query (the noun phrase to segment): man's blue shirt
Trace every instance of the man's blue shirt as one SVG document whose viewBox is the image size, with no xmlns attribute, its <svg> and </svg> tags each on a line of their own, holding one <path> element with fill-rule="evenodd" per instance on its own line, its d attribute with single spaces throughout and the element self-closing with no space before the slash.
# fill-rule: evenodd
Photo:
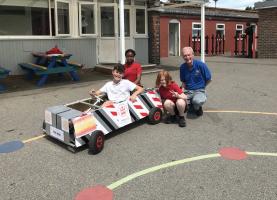
<svg viewBox="0 0 277 200">
<path fill-rule="evenodd" d="M 181 82 L 185 82 L 186 88 L 187 90 L 191 90 L 204 89 L 206 86 L 207 81 L 211 80 L 211 74 L 206 64 L 198 60 L 193 60 L 193 65 L 191 69 L 189 69 L 186 63 L 183 63 L 180 67 L 180 78 Z"/>
</svg>

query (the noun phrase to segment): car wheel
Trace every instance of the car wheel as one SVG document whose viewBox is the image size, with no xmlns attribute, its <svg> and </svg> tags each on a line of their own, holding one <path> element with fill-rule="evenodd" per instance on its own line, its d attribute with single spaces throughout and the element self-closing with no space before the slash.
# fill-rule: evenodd
<svg viewBox="0 0 277 200">
<path fill-rule="evenodd" d="M 162 118 L 162 110 L 159 108 L 155 108 L 151 109 L 149 113 L 148 120 L 150 124 L 157 124 L 161 122 Z"/>
<path fill-rule="evenodd" d="M 100 131 L 96 131 L 92 133 L 88 144 L 89 146 L 89 151 L 93 154 L 97 154 L 102 151 L 102 150 L 104 147 L 104 134 Z"/>
<path fill-rule="evenodd" d="M 46 124 L 45 121 L 43 121 L 42 128 L 42 129 L 44 132 L 46 128 Z"/>
</svg>

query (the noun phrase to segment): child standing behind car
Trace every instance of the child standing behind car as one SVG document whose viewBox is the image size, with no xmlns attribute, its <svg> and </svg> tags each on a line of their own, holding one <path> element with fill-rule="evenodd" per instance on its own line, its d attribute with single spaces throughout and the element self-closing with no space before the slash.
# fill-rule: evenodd
<svg viewBox="0 0 277 200">
<path fill-rule="evenodd" d="M 163 104 L 165 110 L 169 113 L 166 119 L 166 123 L 174 123 L 176 119 L 176 114 L 178 114 L 179 118 L 179 119 L 178 123 L 180 127 L 184 127 L 186 126 L 186 122 L 184 116 L 184 114 L 186 106 L 186 101 L 187 97 L 180 88 L 173 80 L 172 82 L 172 78 L 170 75 L 168 71 L 163 70 L 158 73 L 156 81 L 156 87 L 158 88 L 161 98 L 162 99 L 164 103 Z M 174 112 L 177 111 L 177 113 Z"/>
<path fill-rule="evenodd" d="M 116 64 L 112 70 L 113 80 L 108 82 L 102 87 L 98 90 L 97 91 L 93 90 L 92 90 L 88 93 L 92 96 L 96 95 L 98 96 L 102 94 L 102 93 L 106 93 L 108 97 L 109 101 L 104 102 L 103 107 L 110 105 L 117 102 L 121 102 L 127 100 L 129 97 L 131 101 L 135 101 L 137 97 L 137 95 L 143 92 L 143 88 L 135 84 L 128 80 L 122 78 L 124 74 L 124 66 L 120 64 Z M 134 91 L 131 96 L 130 97 L 130 92 L 131 92 Z"/>
</svg>

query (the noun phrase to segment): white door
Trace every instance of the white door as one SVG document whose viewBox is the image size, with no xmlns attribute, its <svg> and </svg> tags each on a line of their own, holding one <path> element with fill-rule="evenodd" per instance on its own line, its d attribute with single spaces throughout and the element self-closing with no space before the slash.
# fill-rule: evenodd
<svg viewBox="0 0 277 200">
<path fill-rule="evenodd" d="M 169 56 L 178 56 L 180 55 L 179 51 L 180 53 L 180 42 L 179 37 L 180 39 L 179 35 L 180 31 L 179 30 L 179 23 L 174 22 L 170 22 L 169 25 Z"/>
<path fill-rule="evenodd" d="M 117 63 L 118 61 L 118 15 L 116 7 L 117 7 L 116 4 L 110 3 L 112 4 L 100 4 L 99 7 L 99 21 L 100 19 L 99 26 L 99 30 L 98 49 L 98 63 Z"/>
</svg>

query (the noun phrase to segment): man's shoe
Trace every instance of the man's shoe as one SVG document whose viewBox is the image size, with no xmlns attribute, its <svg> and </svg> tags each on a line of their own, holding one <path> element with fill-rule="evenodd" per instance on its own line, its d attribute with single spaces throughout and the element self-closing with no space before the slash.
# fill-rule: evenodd
<svg viewBox="0 0 277 200">
<path fill-rule="evenodd" d="M 186 121 L 184 117 L 179 117 L 179 127 L 186 127 Z"/>
<path fill-rule="evenodd" d="M 198 116 L 202 116 L 203 114 L 203 110 L 201 105 L 200 107 L 196 112 L 197 117 Z"/>
<path fill-rule="evenodd" d="M 176 119 L 176 116 L 174 115 L 168 115 L 166 118 L 165 123 L 167 124 L 174 123 Z"/>
</svg>

